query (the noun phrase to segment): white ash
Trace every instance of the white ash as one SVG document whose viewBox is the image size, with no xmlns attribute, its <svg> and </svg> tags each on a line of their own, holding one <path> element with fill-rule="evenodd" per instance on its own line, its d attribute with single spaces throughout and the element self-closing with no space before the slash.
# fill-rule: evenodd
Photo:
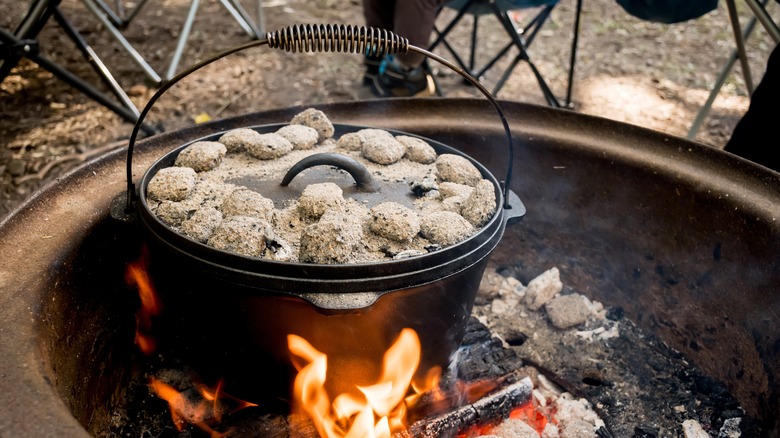
<svg viewBox="0 0 780 438">
<path fill-rule="evenodd" d="M 370 210 L 371 214 L 371 220 L 369 224 L 369 229 L 373 232 L 389 239 L 401 242 L 409 241 L 420 232 L 420 219 L 416 212 L 404 206 L 394 202 L 385 202 L 374 207 Z"/>
<path fill-rule="evenodd" d="M 257 143 L 261 134 L 252 129 L 246 128 L 237 128 L 227 132 L 220 137 L 218 141 L 224 145 L 229 153 L 236 153 L 245 151 L 248 145 Z"/>
<path fill-rule="evenodd" d="M 527 287 L 514 277 L 505 277 L 489 269 L 483 277 L 473 314 L 501 338 L 511 338 L 512 332 L 533 333 L 518 347 L 511 347 L 524 353 L 537 364 L 546 365 L 546 357 L 532 354 L 536 352 L 558 351 L 560 345 L 576 345 L 585 341 L 576 335 L 574 330 L 562 330 L 554 326 L 547 312 L 540 307 L 532 308 L 535 300 L 526 301 L 532 284 L 536 284 L 535 289 L 540 286 L 550 286 L 548 292 L 557 290 L 551 297 L 561 293 L 560 274 L 557 268 L 553 267 L 531 281 Z M 530 366 L 524 369 L 534 382 L 532 400 L 538 411 L 554 417 L 557 427 L 550 427 L 534 436 L 548 438 L 597 437 L 596 429 L 605 425 L 588 400 L 574 397 Z M 605 313 L 601 304 L 596 302 L 589 304 L 582 302 L 589 311 L 585 324 L 590 328 L 609 328 L 616 323 L 605 318 Z M 591 342 L 607 342 L 594 338 Z M 560 299 L 569 295 L 559 295 Z M 539 290 L 548 290 L 543 287 Z"/>
<path fill-rule="evenodd" d="M 292 143 L 280 135 L 275 133 L 269 133 L 265 134 L 261 134 L 256 141 L 247 145 L 247 152 L 252 156 L 261 160 L 272 160 L 284 156 L 293 150 L 293 146 Z"/>
<path fill-rule="evenodd" d="M 592 313 L 589 304 L 588 298 L 578 294 L 571 294 L 555 297 L 544 305 L 545 309 L 552 325 L 560 329 L 567 329 L 584 323 Z"/>
<path fill-rule="evenodd" d="M 425 254 L 425 252 L 419 250 L 415 250 L 413 249 L 411 250 L 405 250 L 398 253 L 393 256 L 394 261 L 395 260 L 399 260 L 414 257 Z"/>
<path fill-rule="evenodd" d="M 453 182 L 471 186 L 476 186 L 478 182 L 483 179 L 481 174 L 477 168 L 468 160 L 461 156 L 453 154 L 442 154 L 436 159 L 435 163 L 438 173 L 439 178 L 443 181 Z"/>
<path fill-rule="evenodd" d="M 318 133 L 320 142 L 333 137 L 335 130 L 333 125 L 325 113 L 319 110 L 313 108 L 309 108 L 294 116 L 289 124 L 295 124 L 307 126 L 315 129 Z"/>
<path fill-rule="evenodd" d="M 598 438 L 596 431 L 597 429 L 594 425 L 582 420 L 575 419 L 566 423 L 561 423 L 559 434 L 560 438 Z"/>
<path fill-rule="evenodd" d="M 271 225 L 266 221 L 252 217 L 242 216 L 233 216 L 233 217 L 223 220 L 208 240 L 208 244 L 218 249 L 243 255 L 255 257 L 262 257 L 266 250 L 266 242 L 274 237 Z"/>
<path fill-rule="evenodd" d="M 326 210 L 333 208 L 339 208 L 344 204 L 343 191 L 338 185 L 329 182 L 323 183 L 311 184 L 304 189 L 299 199 L 299 203 L 298 207 L 302 218 L 312 220 L 316 220 L 322 216 Z"/>
<path fill-rule="evenodd" d="M 475 227 L 480 227 L 487 223 L 495 213 L 497 201 L 493 184 L 489 180 L 482 179 L 476 186 L 471 193 L 462 204 L 462 208 L 459 213 Z"/>
<path fill-rule="evenodd" d="M 597 415 L 592 406 L 588 401 L 582 398 L 576 399 L 569 393 L 562 393 L 554 402 L 556 417 L 564 435 L 562 436 L 574 437 L 579 436 L 583 437 L 590 436 L 596 437 L 595 431 L 599 427 L 604 426 L 603 420 Z M 573 434 L 566 431 L 579 431 L 580 435 Z"/>
<path fill-rule="evenodd" d="M 360 135 L 356 132 L 352 132 L 342 135 L 337 141 L 337 147 L 349 151 L 360 151 L 362 148 L 362 139 Z"/>
<path fill-rule="evenodd" d="M 361 134 L 362 140 L 362 146 L 361 153 L 363 157 L 375 163 L 386 165 L 392 164 L 400 160 L 406 152 L 406 147 L 398 141 L 388 132 L 386 136 L 374 134 L 370 135 L 365 135 Z M 371 130 L 373 131 L 386 132 L 379 130 Z"/>
<path fill-rule="evenodd" d="M 160 169 L 150 181 L 147 187 L 147 195 L 153 199 L 161 201 L 165 200 L 174 201 L 180 201 L 184 199 L 191 193 L 195 186 L 197 175 L 195 171 L 188 167 L 171 167 Z"/>
<path fill-rule="evenodd" d="M 273 201 L 252 190 L 240 188 L 231 193 L 221 204 L 220 210 L 224 217 L 239 216 L 248 216 L 268 221 L 272 220 L 274 209 Z"/>
<path fill-rule="evenodd" d="M 535 310 L 539 309 L 556 295 L 561 292 L 563 285 L 560 279 L 560 273 L 558 269 L 554 267 L 529 282 L 525 296 L 525 302 L 529 309 Z"/>
<path fill-rule="evenodd" d="M 319 136 L 317 130 L 308 126 L 292 124 L 284 126 L 276 131 L 277 134 L 286 139 L 292 144 L 294 149 L 299 150 L 309 150 L 317 144 Z"/>
<path fill-rule="evenodd" d="M 457 243 L 461 241 L 473 233 L 474 228 L 470 223 L 457 213 L 446 211 L 429 213 L 422 217 L 420 233 L 424 237 L 433 243 L 448 246 Z"/>
<path fill-rule="evenodd" d="M 409 136 L 399 135 L 394 138 L 406 148 L 404 157 L 411 161 L 426 164 L 431 164 L 436 160 L 437 155 L 433 147 L 425 141 L 419 138 Z"/>
<path fill-rule="evenodd" d="M 161 201 L 154 211 L 155 215 L 165 223 L 170 226 L 177 227 L 181 225 L 183 221 L 187 219 L 189 212 L 187 208 L 182 204 L 178 202 L 166 201 Z"/>
<path fill-rule="evenodd" d="M 211 141 L 198 141 L 184 148 L 178 155 L 174 164 L 175 166 L 191 168 L 197 172 L 200 172 L 214 169 L 220 164 L 227 151 L 226 146 L 222 143 Z"/>
<path fill-rule="evenodd" d="M 560 436 L 560 432 L 558 426 L 551 422 L 545 426 L 545 427 L 541 435 L 541 438 L 559 438 Z"/>
<path fill-rule="evenodd" d="M 497 438 L 539 438 L 540 434 L 533 427 L 521 420 L 510 418 L 503 422 L 491 431 L 490 435 L 482 435 L 482 437 Z"/>
<path fill-rule="evenodd" d="M 204 207 L 194 212 L 191 217 L 184 221 L 181 225 L 181 230 L 183 234 L 195 240 L 203 243 L 207 242 L 214 232 L 214 231 L 221 223 L 223 219 L 222 213 L 218 210 L 212 207 Z"/>
<path fill-rule="evenodd" d="M 695 420 L 690 419 L 686 420 L 682 423 L 683 433 L 685 438 L 710 438 L 710 435 L 704 430 L 699 422 Z"/>
<path fill-rule="evenodd" d="M 740 438 L 742 434 L 740 428 L 741 418 L 730 418 L 725 420 L 723 425 L 719 431 L 718 438 Z"/>
<path fill-rule="evenodd" d="M 301 261 L 307 263 L 333 264 L 348 263 L 363 237 L 361 221 L 356 220 L 349 212 L 333 209 L 324 213 L 318 222 L 307 227 L 301 236 L 299 257 Z"/>
</svg>

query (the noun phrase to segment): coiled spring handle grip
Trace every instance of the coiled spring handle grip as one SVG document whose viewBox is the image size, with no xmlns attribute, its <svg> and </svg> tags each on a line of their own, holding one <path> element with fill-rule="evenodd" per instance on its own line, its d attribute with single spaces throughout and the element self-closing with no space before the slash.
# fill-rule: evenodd
<svg viewBox="0 0 780 438">
<path fill-rule="evenodd" d="M 143 108 L 133 128 L 128 147 L 127 170 L 127 189 L 125 213 L 131 214 L 136 195 L 132 175 L 132 161 L 134 146 L 143 121 L 157 100 L 171 87 L 187 76 L 203 67 L 231 54 L 253 47 L 266 45 L 272 48 L 292 52 L 334 52 L 366 54 L 376 56 L 391 54 L 405 54 L 409 52 L 416 52 L 436 61 L 456 72 L 480 91 L 490 102 L 498 114 L 506 134 L 508 145 L 508 167 L 504 185 L 505 210 L 511 208 L 508 199 L 513 164 L 514 150 L 511 132 L 505 116 L 497 101 L 479 81 L 453 63 L 433 53 L 410 44 L 407 39 L 385 30 L 364 26 L 321 24 L 292 25 L 283 29 L 267 33 L 266 38 L 233 47 L 189 67 L 182 71 L 160 87 Z"/>
</svg>

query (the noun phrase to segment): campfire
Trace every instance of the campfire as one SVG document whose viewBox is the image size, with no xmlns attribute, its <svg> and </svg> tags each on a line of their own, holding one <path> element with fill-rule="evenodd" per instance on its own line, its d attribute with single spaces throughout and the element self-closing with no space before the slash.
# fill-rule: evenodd
<svg viewBox="0 0 780 438">
<path fill-rule="evenodd" d="M 298 372 L 293 382 L 291 410 L 287 420 L 290 436 L 333 438 L 364 437 L 389 438 L 395 436 L 439 436 L 445 433 L 459 432 L 460 437 L 473 437 L 487 435 L 501 428 L 500 422 L 506 419 L 515 420 L 514 429 L 525 426 L 527 430 L 550 436 L 557 431 L 556 420 L 550 420 L 555 410 L 547 405 L 549 399 L 538 390 L 532 395 L 530 378 L 519 379 L 517 373 L 469 382 L 455 378 L 443 385 L 441 367 L 419 370 L 422 347 L 417 332 L 404 328 L 381 359 L 381 372 L 374 382 L 365 385 L 357 384 L 336 371 L 334 380 L 328 373 L 328 355 L 319 351 L 304 338 L 290 333 L 287 338 L 291 361 Z M 148 387 L 155 396 L 167 401 L 173 426 L 180 432 L 194 428 L 212 437 L 231 436 L 231 429 L 219 431 L 223 417 L 248 408 L 263 409 L 257 404 L 239 399 L 224 392 L 220 380 L 214 388 L 198 382 L 194 374 L 183 391 L 155 376 L 148 377 Z M 147 272 L 148 251 L 144 250 L 140 259 L 128 265 L 126 275 L 128 285 L 137 290 L 140 304 L 137 312 L 135 344 L 146 357 L 156 352 L 153 323 L 162 311 L 163 305 Z M 547 393 L 560 397 L 560 391 L 542 377 Z M 159 374 L 170 376 L 170 369 Z"/>
<path fill-rule="evenodd" d="M 411 329 L 403 329 L 380 359 L 380 373 L 370 382 L 356 382 L 348 375 L 329 368 L 334 361 L 301 336 L 291 334 L 287 336 L 290 359 L 297 373 L 291 385 L 290 409 L 286 415 L 271 414 L 260 405 L 225 393 L 221 380 L 212 388 L 198 381 L 197 373 L 184 366 L 179 370 L 151 369 L 147 394 L 167 401 L 172 425 L 181 433 L 198 431 L 209 437 L 242 437 L 242 431 L 260 428 L 277 436 L 337 438 L 358 437 L 423 437 L 456 436 L 464 438 L 487 436 L 511 437 L 614 436 L 592 403 L 569 392 L 545 376 L 544 371 L 518 358 L 507 346 L 531 343 L 526 339 L 502 338 L 474 319 L 452 366 L 445 371 L 440 368 L 420 369 L 421 343 L 417 333 Z M 505 329 L 496 324 L 502 314 L 517 310 L 536 325 L 543 321 L 559 334 L 549 336 L 553 343 L 568 337 L 603 347 L 621 336 L 641 339 L 642 334 L 621 330 L 621 324 L 607 317 L 608 311 L 600 304 L 575 293 L 562 294 L 563 288 L 558 269 L 553 268 L 524 285 L 516 279 L 488 272 L 483 279 L 475 315 L 500 331 Z M 127 281 L 138 291 L 140 304 L 137 316 L 136 346 L 146 357 L 155 352 L 154 321 L 161 314 L 163 306 L 146 271 L 144 258 L 127 266 Z M 684 427 L 694 431 L 715 427 L 724 433 L 735 427 L 735 420 L 704 424 L 688 419 Z M 494 359 L 489 367 L 506 366 L 487 372 L 473 368 L 486 357 Z M 719 403 L 725 400 L 709 394 L 698 394 L 697 402 Z M 594 375 L 586 383 L 596 386 L 608 384 Z M 174 388 L 172 381 L 185 382 L 185 388 Z M 529 315 L 543 307 L 546 315 Z M 689 382 L 678 380 L 673 384 L 689 386 Z M 336 358 L 336 363 L 346 363 L 350 359 Z M 648 425 L 647 434 L 656 430 Z M 535 325 L 536 333 L 545 332 Z"/>
</svg>

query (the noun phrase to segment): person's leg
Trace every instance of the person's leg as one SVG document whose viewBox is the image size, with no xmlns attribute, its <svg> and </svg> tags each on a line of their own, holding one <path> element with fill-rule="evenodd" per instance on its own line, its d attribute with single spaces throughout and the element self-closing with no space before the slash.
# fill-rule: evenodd
<svg viewBox="0 0 780 438">
<path fill-rule="evenodd" d="M 408 39 L 411 44 L 424 49 L 428 48 L 436 17 L 437 11 L 444 0 L 396 0 L 393 32 Z M 401 65 L 409 68 L 418 67 L 422 62 L 425 56 L 416 53 L 403 54 L 396 57 Z"/>
<path fill-rule="evenodd" d="M 366 26 L 393 31 L 395 12 L 395 1 L 389 0 L 363 0 L 363 9 Z M 382 61 L 382 57 L 369 54 L 365 54 L 364 64 L 366 69 L 363 81 L 363 85 L 372 85 L 377 78 L 379 67 Z"/>
<path fill-rule="evenodd" d="M 435 91 L 433 80 L 422 64 L 426 56 L 415 52 L 400 54 L 385 59 L 380 67 L 378 78 L 371 87 L 375 95 L 386 97 L 431 96 Z M 399 36 L 408 39 L 410 44 L 427 50 L 438 9 L 445 0 L 396 0 L 393 32 Z"/>
<path fill-rule="evenodd" d="M 761 81 L 754 91 L 748 110 L 736 126 L 729 141 L 723 150 L 727 151 L 780 172 L 780 139 L 778 139 L 778 130 L 780 126 L 780 81 L 780 44 L 773 49 L 769 58 L 766 71 Z"/>
</svg>

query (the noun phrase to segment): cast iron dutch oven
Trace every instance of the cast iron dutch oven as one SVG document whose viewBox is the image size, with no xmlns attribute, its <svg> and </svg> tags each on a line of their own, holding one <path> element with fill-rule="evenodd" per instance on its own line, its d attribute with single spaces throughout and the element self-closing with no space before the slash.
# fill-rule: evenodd
<svg viewBox="0 0 780 438">
<path fill-rule="evenodd" d="M 445 369 L 461 341 L 488 258 L 502 237 L 506 224 L 520 219 L 526 210 L 517 196 L 507 189 L 512 169 L 510 165 L 504 186 L 481 164 L 452 148 L 427 138 L 438 154 L 456 154 L 470 160 L 494 186 L 498 210 L 478 232 L 460 243 L 416 257 L 370 263 L 331 265 L 273 261 L 221 251 L 181 235 L 158 219 L 147 204 L 146 187 L 159 170 L 172 165 L 180 151 L 192 143 L 183 144 L 160 159 L 147 170 L 136 193 L 131 173 L 133 146 L 143 119 L 159 97 L 172 85 L 201 67 L 238 50 L 263 44 L 292 51 L 326 50 L 381 54 L 417 51 L 448 66 L 479 88 L 492 104 L 503 123 L 509 144 L 507 163 L 512 162 L 511 132 L 498 104 L 477 81 L 452 64 L 388 32 L 354 26 L 306 25 L 268 34 L 268 38 L 231 49 L 186 70 L 162 87 L 145 107 L 133 131 L 128 152 L 128 193 L 117 200 L 124 203 L 124 213 L 133 213 L 146 235 L 150 257 L 149 271 L 165 308 L 152 329 L 162 351 L 191 365 L 208 384 L 223 378 L 226 390 L 251 400 L 278 400 L 287 397 L 292 374 L 286 335 L 297 334 L 329 356 L 329 381 L 368 385 L 378 376 L 381 357 L 404 327 L 416 330 L 422 346 L 420 376 L 436 365 Z M 286 184 L 304 167 L 333 163 L 347 170 L 356 179 L 358 192 L 365 184 L 361 170 L 338 164 L 338 159 L 330 156 L 294 166 L 285 179 Z M 337 136 L 364 128 L 335 124 Z M 283 125 L 251 126 L 258 132 L 274 132 Z M 224 132 L 217 132 L 200 140 L 217 140 Z"/>
</svg>

